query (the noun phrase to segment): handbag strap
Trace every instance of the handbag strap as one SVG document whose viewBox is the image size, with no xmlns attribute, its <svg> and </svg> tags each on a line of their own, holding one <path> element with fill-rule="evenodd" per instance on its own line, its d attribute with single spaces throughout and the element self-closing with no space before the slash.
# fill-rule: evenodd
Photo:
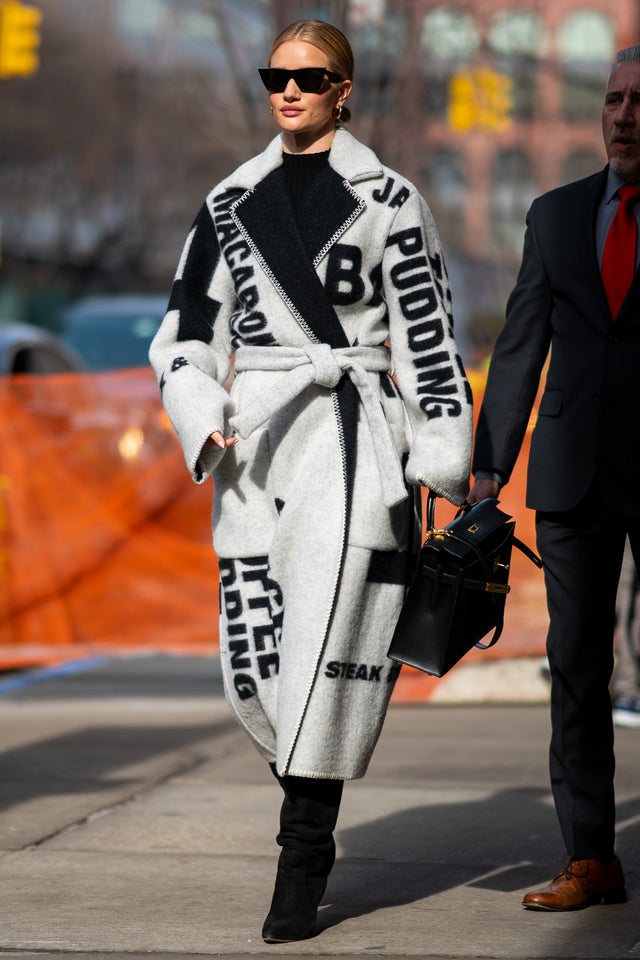
<svg viewBox="0 0 640 960">
<path fill-rule="evenodd" d="M 502 633 L 504 625 L 504 604 L 497 604 L 497 620 L 491 640 L 488 643 L 484 644 L 479 641 L 473 645 L 480 649 L 487 649 L 497 643 Z M 463 580 L 460 572 L 456 575 L 445 573 L 439 571 L 433 579 L 450 585 L 454 588 L 453 601 L 454 608 L 457 603 Z M 469 588 L 487 593 L 487 583 L 484 581 L 473 581 L 464 577 L 464 585 L 465 589 Z M 498 601 L 499 596 L 497 592 L 493 594 L 492 600 Z M 433 573 L 427 566 L 423 566 L 423 572 Z M 507 585 L 505 590 L 500 595 L 504 597 L 510 588 Z"/>
<path fill-rule="evenodd" d="M 427 501 L 427 530 L 431 531 L 435 529 L 435 507 L 437 495 L 429 490 Z"/>
<path fill-rule="evenodd" d="M 544 566 L 539 556 L 524 542 L 514 535 L 512 542 L 526 557 L 540 569 Z M 427 533 L 435 531 L 435 506 L 438 495 L 429 490 L 427 501 Z M 466 500 L 458 510 L 454 519 L 459 517 L 469 509 L 471 505 Z"/>
<path fill-rule="evenodd" d="M 426 510 L 427 514 L 427 527 L 428 531 L 433 531 L 435 528 L 435 509 L 437 497 L 437 494 L 429 490 L 427 501 L 427 506 Z M 470 506 L 465 499 L 463 504 L 458 509 L 455 515 L 454 519 L 456 519 L 464 513 Z"/>
<path fill-rule="evenodd" d="M 543 563 L 540 557 L 526 544 L 518 538 L 514 536 L 513 539 L 513 545 L 519 549 L 524 555 L 540 569 L 543 567 Z"/>
</svg>

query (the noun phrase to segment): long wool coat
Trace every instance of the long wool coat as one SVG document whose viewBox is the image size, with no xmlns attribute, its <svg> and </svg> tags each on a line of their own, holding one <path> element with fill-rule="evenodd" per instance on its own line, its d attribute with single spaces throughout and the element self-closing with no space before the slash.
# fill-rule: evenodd
<svg viewBox="0 0 640 960">
<path fill-rule="evenodd" d="M 341 128 L 337 130 L 326 169 L 311 184 L 296 222 L 282 173 L 280 137 L 212 190 L 192 226 L 177 271 L 168 311 L 150 351 L 168 414 L 182 443 L 187 464 L 196 482 L 214 475 L 213 530 L 221 580 L 220 648 L 227 699 L 262 754 L 283 774 L 343 779 L 363 776 L 379 734 L 398 668 L 385 656 L 403 599 L 416 521 L 414 490 L 420 484 L 459 504 L 467 491 L 472 427 L 472 395 L 453 339 L 450 293 L 439 239 L 431 213 L 416 189 Z M 240 441 L 223 452 L 207 439 L 215 429 L 227 436 L 235 429 Z M 223 388 L 234 356 L 235 374 L 230 393 Z"/>
</svg>

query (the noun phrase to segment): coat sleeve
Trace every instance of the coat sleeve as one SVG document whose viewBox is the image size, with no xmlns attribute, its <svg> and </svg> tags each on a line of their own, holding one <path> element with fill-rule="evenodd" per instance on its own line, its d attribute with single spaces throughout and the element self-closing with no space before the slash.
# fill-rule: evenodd
<svg viewBox="0 0 640 960">
<path fill-rule="evenodd" d="M 405 473 L 409 483 L 422 485 L 457 505 L 463 502 L 468 490 L 472 439 L 472 393 L 454 340 L 450 290 L 437 228 L 430 211 L 420 194 L 413 190 L 399 210 L 388 238 L 383 261 L 384 292 L 388 307 L 392 362 L 412 429 L 412 441 Z"/>
<path fill-rule="evenodd" d="M 230 371 L 230 343 L 229 320 L 238 305 L 229 269 L 223 256 L 208 207 L 204 204 L 194 222 L 185 244 L 173 284 L 167 312 L 150 348 L 149 359 L 158 379 L 164 406 L 181 442 L 186 462 L 194 480 L 201 483 L 212 471 L 225 453 L 208 439 L 215 430 L 227 435 L 227 423 L 235 409 L 223 385 Z"/>
<path fill-rule="evenodd" d="M 521 266 L 515 286 L 507 302 L 506 321 L 494 347 L 478 422 L 472 470 L 498 472 L 506 483 L 511 474 L 527 428 L 551 341 L 551 315 L 553 307 L 553 294 L 537 239 L 536 224 L 538 205 L 536 200 L 528 213 Z"/>
</svg>

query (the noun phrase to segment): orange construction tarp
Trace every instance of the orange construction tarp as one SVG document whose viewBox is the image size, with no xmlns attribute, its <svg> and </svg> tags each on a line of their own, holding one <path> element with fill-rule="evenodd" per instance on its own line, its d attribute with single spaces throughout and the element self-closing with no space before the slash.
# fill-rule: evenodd
<svg viewBox="0 0 640 960">
<path fill-rule="evenodd" d="M 179 445 L 163 411 L 152 371 L 141 369 L 105 374 L 0 377 L 0 669 L 42 664 L 101 653 L 153 651 L 209 654 L 217 649 L 218 569 L 210 542 L 211 480 L 198 487 L 189 478 Z M 541 573 L 515 550 L 504 635 L 496 647 L 475 657 L 542 655 L 547 622 Z M 533 516 L 524 507 L 524 468 L 528 447 L 528 437 L 513 478 L 504 492 L 501 505 L 516 517 L 518 535 L 534 546 Z M 408 669 L 402 673 L 399 696 L 420 696 L 432 679 Z M 472 382 L 477 407 L 482 395 L 483 376 L 475 373 Z M 438 520 L 448 521 L 453 513 L 446 504 L 439 508 Z"/>
<path fill-rule="evenodd" d="M 469 663 L 515 657 L 544 657 L 548 618 L 542 572 L 518 550 L 512 551 L 511 569 L 509 579 L 511 590 L 507 598 L 503 633 L 495 646 L 485 650 L 473 649 L 465 657 L 463 663 Z M 535 410 L 528 427 L 520 454 L 509 482 L 500 494 L 500 507 L 515 518 L 517 536 L 535 550 L 535 512 L 525 508 L 526 469 L 530 445 L 531 432 L 535 423 Z M 410 668 L 403 668 L 394 691 L 394 701 L 417 701 L 429 699 L 441 680 Z M 485 372 L 470 370 L 468 374 L 473 392 L 476 417 L 481 404 L 486 376 Z M 438 500 L 436 520 L 439 527 L 454 517 L 456 509 Z"/>
<path fill-rule="evenodd" d="M 217 566 L 211 546 L 210 523 L 211 481 L 199 487 L 190 480 L 177 441 L 161 407 L 156 381 L 148 369 L 105 374 L 7 377 L 0 379 L 0 587 L 0 667 L 4 669 L 112 650 L 214 651 L 217 644 Z"/>
</svg>

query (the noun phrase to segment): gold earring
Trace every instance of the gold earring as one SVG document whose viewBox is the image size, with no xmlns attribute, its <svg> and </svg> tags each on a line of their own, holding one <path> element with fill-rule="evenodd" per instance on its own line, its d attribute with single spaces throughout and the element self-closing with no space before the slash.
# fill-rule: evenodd
<svg viewBox="0 0 640 960">
<path fill-rule="evenodd" d="M 274 116 L 274 112 L 272 104 L 269 109 L 270 111 L 271 116 Z"/>
<path fill-rule="evenodd" d="M 335 118 L 336 122 L 340 121 L 342 115 L 342 111 L 343 107 L 341 103 L 336 107 Z"/>
</svg>

